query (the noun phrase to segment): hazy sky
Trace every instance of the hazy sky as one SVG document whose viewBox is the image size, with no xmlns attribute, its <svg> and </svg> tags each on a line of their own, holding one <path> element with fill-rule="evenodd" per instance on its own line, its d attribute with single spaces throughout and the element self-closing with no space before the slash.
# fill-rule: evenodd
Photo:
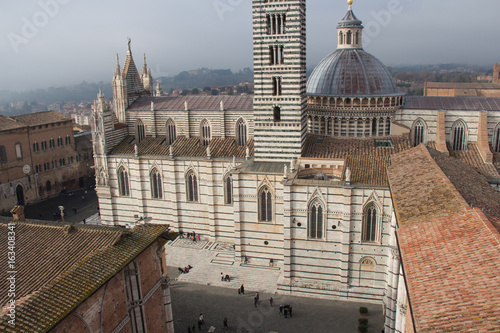
<svg viewBox="0 0 500 333">
<path fill-rule="evenodd" d="M 0 41 L 0 89 L 21 90 L 86 82 L 110 81 L 116 60 L 115 54 L 119 53 L 122 66 L 126 54 L 127 37 L 132 38 L 132 49 L 137 67 L 142 65 L 142 54 L 146 53 L 154 77 L 178 74 L 179 71 L 203 67 L 239 69 L 252 66 L 251 0 L 85 0 L 0 0 L 0 24 L 2 37 Z M 354 0 L 354 12 L 363 22 L 365 40 L 371 39 L 365 49 L 380 59 L 387 65 L 445 63 L 452 62 L 493 66 L 494 61 L 500 62 L 500 0 Z M 336 26 L 347 10 L 346 0 L 307 0 L 307 60 L 309 65 L 316 64 L 336 48 Z"/>
</svg>

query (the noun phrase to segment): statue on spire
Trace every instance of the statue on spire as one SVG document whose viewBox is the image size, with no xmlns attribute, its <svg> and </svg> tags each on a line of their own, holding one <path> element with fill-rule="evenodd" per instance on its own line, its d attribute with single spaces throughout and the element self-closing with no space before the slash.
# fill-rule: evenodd
<svg viewBox="0 0 500 333">
<path fill-rule="evenodd" d="M 130 55 L 132 54 L 131 49 L 131 40 L 132 39 L 128 38 L 128 49 L 127 54 Z"/>
</svg>

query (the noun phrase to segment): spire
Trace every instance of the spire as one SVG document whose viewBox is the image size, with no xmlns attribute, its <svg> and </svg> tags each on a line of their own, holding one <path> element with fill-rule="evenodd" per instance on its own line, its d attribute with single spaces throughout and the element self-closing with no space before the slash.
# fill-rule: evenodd
<svg viewBox="0 0 500 333">
<path fill-rule="evenodd" d="M 117 52 L 116 57 L 116 67 L 114 71 L 114 75 L 117 76 L 117 75 L 121 75 L 121 68 L 119 62 L 119 56 Z"/>
<path fill-rule="evenodd" d="M 339 32 L 338 35 L 338 49 L 362 49 L 362 29 L 363 31 L 362 21 L 357 18 L 353 12 L 352 8 L 353 0 L 348 0 L 347 2 L 349 6 L 347 14 L 344 17 L 339 23 L 337 28 Z"/>
</svg>

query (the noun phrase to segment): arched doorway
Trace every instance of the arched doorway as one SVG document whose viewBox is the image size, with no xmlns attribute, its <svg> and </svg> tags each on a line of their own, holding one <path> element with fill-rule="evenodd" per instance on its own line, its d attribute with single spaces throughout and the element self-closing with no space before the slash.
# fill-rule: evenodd
<svg viewBox="0 0 500 333">
<path fill-rule="evenodd" d="M 22 185 L 20 184 L 19 184 L 16 189 L 17 199 L 17 204 L 23 206 L 25 205 L 24 194 L 24 190 Z"/>
</svg>

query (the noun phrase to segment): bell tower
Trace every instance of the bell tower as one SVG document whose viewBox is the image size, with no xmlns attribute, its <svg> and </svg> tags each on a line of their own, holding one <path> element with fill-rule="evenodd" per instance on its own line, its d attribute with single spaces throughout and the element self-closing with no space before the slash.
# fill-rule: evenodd
<svg viewBox="0 0 500 333">
<path fill-rule="evenodd" d="M 253 44 L 254 66 L 254 113 L 255 129 L 254 136 L 256 161 L 288 161 L 301 156 L 307 128 L 306 113 L 306 7 L 305 0 L 253 0 Z"/>
</svg>

